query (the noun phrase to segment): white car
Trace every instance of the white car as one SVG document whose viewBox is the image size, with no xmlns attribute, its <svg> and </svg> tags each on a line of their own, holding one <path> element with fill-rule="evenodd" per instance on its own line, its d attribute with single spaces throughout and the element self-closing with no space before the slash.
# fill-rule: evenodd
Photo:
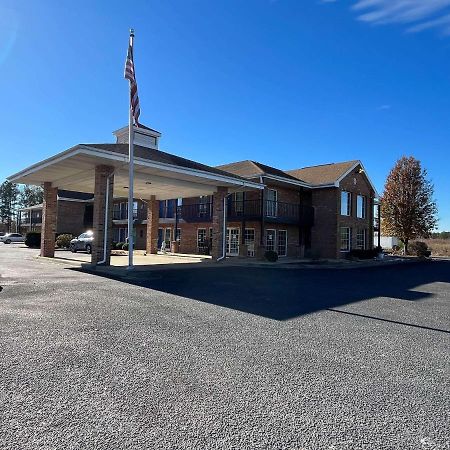
<svg viewBox="0 0 450 450">
<path fill-rule="evenodd" d="M 25 241 L 25 237 L 21 234 L 17 233 L 8 233 L 3 236 L 0 236 L 0 242 L 7 244 L 18 242 L 22 243 Z"/>
</svg>

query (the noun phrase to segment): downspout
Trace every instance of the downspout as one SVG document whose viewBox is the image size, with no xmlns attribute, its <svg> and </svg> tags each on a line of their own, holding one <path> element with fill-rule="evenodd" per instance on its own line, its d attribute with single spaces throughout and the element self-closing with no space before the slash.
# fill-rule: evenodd
<svg viewBox="0 0 450 450">
<path fill-rule="evenodd" d="M 110 181 L 111 177 L 115 174 L 114 173 L 113 171 L 107 178 L 106 190 L 105 207 L 105 212 L 104 235 L 103 256 L 103 260 L 97 262 L 97 265 L 105 264 L 106 263 L 107 255 L 107 241 L 108 233 L 109 211 L 109 195 Z"/>
<path fill-rule="evenodd" d="M 230 194 L 228 194 L 224 196 L 223 201 L 223 219 L 222 240 L 222 256 L 218 258 L 217 257 L 217 262 L 222 261 L 226 256 L 226 217 L 227 199 Z"/>
</svg>

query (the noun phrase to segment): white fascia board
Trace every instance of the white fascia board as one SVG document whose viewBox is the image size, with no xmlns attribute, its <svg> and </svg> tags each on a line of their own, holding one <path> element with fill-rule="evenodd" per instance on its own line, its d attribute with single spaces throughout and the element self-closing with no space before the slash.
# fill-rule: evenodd
<svg viewBox="0 0 450 450">
<path fill-rule="evenodd" d="M 37 163 L 7 178 L 9 181 L 13 182 L 20 178 L 31 174 L 48 166 L 62 161 L 70 157 L 80 154 L 84 154 L 92 156 L 126 163 L 128 159 L 127 155 L 117 153 L 105 150 L 101 150 L 84 145 L 78 145 L 69 149 L 54 156 Z M 196 169 L 190 169 L 159 162 L 150 161 L 142 158 L 134 157 L 135 164 L 147 167 L 165 170 L 172 172 L 205 178 L 213 181 L 222 182 L 255 189 L 264 189 L 264 185 L 249 181 L 237 179 L 231 176 L 230 177 L 211 173 Z"/>
<path fill-rule="evenodd" d="M 92 201 L 94 199 L 89 199 L 83 200 L 85 199 L 79 199 L 69 198 L 57 196 L 57 200 L 60 201 L 75 202 L 84 203 L 88 203 Z"/>
<path fill-rule="evenodd" d="M 361 161 L 358 160 L 355 164 L 346 171 L 342 176 L 338 178 L 336 182 L 338 187 L 339 187 L 340 182 L 350 173 L 359 165 L 360 165 L 363 170 L 366 177 L 375 194 L 375 197 L 379 197 L 377 190 L 369 177 L 365 168 Z"/>
<path fill-rule="evenodd" d="M 274 175 L 263 174 L 262 176 L 265 178 L 270 179 L 277 181 L 283 182 L 301 187 L 311 188 L 312 187 L 310 184 L 303 182 L 299 180 L 297 181 L 278 176 Z"/>
<path fill-rule="evenodd" d="M 331 183 L 316 185 L 311 185 L 311 189 L 331 188 L 334 188 L 339 187 L 339 183 L 337 182 L 333 183 Z"/>
<path fill-rule="evenodd" d="M 203 171 L 202 170 L 185 168 L 164 163 L 149 160 L 137 157 L 134 158 L 135 165 L 136 164 L 147 167 L 165 170 L 172 172 L 194 176 L 199 176 L 214 181 L 223 182 L 256 189 L 263 189 L 264 185 L 250 181 L 237 179 L 231 176 L 227 176 Z M 113 159 L 127 162 L 128 158 L 126 155 L 118 155 L 117 153 L 103 150 L 99 150 L 92 147 L 82 146 L 87 150 L 86 154 L 91 154 L 95 156 L 103 157 L 107 155 Z"/>
</svg>

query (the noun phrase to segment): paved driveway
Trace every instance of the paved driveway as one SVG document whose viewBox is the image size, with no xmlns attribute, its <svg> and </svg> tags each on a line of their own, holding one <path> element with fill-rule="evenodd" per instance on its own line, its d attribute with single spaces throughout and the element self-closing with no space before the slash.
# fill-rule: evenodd
<svg viewBox="0 0 450 450">
<path fill-rule="evenodd" d="M 345 270 L 288 270 L 255 268 L 211 267 L 133 274 L 122 282 L 79 272 L 69 265 L 35 259 L 35 251 L 0 244 L 1 291 L 0 296 L 0 449 L 338 449 L 412 449 L 449 449 L 449 341 L 450 263 L 445 261 L 403 266 Z"/>
</svg>

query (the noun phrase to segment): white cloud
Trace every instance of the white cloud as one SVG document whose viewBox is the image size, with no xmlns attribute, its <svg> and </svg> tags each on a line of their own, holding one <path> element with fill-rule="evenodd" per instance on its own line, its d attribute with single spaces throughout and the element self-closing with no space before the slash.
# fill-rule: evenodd
<svg viewBox="0 0 450 450">
<path fill-rule="evenodd" d="M 355 0 L 355 4 L 351 8 L 358 14 L 357 18 L 361 21 L 374 24 L 405 24 L 408 32 L 418 32 L 429 29 L 435 28 L 445 35 L 450 34 L 450 0 Z"/>
</svg>

